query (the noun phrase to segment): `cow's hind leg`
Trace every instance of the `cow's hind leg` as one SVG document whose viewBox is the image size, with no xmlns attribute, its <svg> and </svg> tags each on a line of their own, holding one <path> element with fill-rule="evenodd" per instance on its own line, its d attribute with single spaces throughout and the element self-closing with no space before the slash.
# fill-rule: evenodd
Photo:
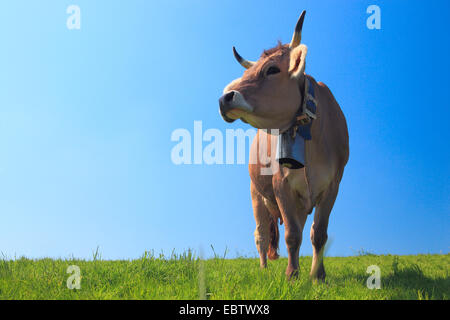
<svg viewBox="0 0 450 320">
<path fill-rule="evenodd" d="M 310 234 L 313 250 L 313 257 L 310 275 L 313 280 L 324 280 L 326 275 L 323 260 L 324 249 L 328 237 L 327 232 L 329 217 L 337 195 L 338 187 L 333 185 L 324 195 L 316 207 L 314 217 L 314 221 L 312 225 Z"/>
<path fill-rule="evenodd" d="M 260 256 L 260 264 L 261 268 L 265 268 L 267 265 L 267 257 L 268 253 L 271 260 L 278 258 L 277 250 L 278 244 L 278 232 L 277 219 L 271 215 L 269 210 L 267 207 L 263 197 L 256 189 L 251 182 L 251 189 L 252 203 L 256 226 L 254 234 L 256 246 Z"/>
</svg>

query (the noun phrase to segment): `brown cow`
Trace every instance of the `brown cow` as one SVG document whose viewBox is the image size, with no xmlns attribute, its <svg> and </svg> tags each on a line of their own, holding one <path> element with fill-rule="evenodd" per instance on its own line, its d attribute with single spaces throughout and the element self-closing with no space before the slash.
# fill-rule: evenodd
<svg viewBox="0 0 450 320">
<path fill-rule="evenodd" d="M 313 249 L 313 258 L 310 276 L 314 279 L 324 279 L 323 250 L 328 237 L 327 232 L 329 217 L 337 195 L 339 186 L 349 155 L 348 132 L 345 118 L 337 102 L 327 86 L 304 73 L 307 47 L 301 43 L 301 32 L 305 12 L 304 10 L 297 24 L 291 43 L 284 45 L 280 44 L 276 47 L 265 51 L 256 63 L 244 59 L 233 49 L 235 56 L 239 63 L 247 69 L 242 77 L 231 82 L 224 90 L 224 94 L 219 101 L 221 114 L 225 121 L 230 122 L 239 119 L 259 129 L 251 147 L 249 168 L 253 209 L 256 222 L 255 241 L 260 257 L 260 267 L 267 267 L 267 256 L 272 260 L 278 258 L 278 221 L 285 224 L 285 237 L 288 253 L 288 265 L 286 271 L 288 278 L 298 275 L 299 261 L 299 253 L 304 225 L 308 215 L 315 209 L 314 220 L 310 233 Z M 281 133 L 292 127 L 294 118 L 303 100 L 306 77 L 314 88 L 317 106 L 316 117 L 312 122 L 311 131 L 312 139 L 305 142 L 305 166 L 300 169 L 292 169 L 283 166 L 268 176 L 261 171 L 268 166 L 266 161 L 261 161 L 259 154 L 264 143 L 272 141 L 273 132 L 260 129 L 278 129 Z M 264 157 L 273 158 L 273 149 L 266 146 Z"/>
</svg>

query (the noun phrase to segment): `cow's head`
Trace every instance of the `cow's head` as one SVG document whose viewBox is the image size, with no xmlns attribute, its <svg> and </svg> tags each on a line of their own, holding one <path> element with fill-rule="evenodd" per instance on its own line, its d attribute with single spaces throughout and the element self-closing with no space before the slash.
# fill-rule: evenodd
<svg viewBox="0 0 450 320">
<path fill-rule="evenodd" d="M 233 52 L 236 59 L 246 70 L 241 78 L 236 79 L 226 86 L 223 94 L 219 101 L 221 115 L 225 121 L 232 122 L 239 118 L 257 128 L 264 129 L 279 129 L 283 131 L 289 128 L 301 102 L 302 97 L 299 87 L 304 81 L 305 58 L 307 53 L 307 46 L 300 44 L 301 34 L 305 11 L 303 11 L 298 21 L 290 44 L 283 45 L 280 43 L 277 47 L 264 51 L 259 60 L 255 62 L 246 60 L 239 55 L 233 46 Z"/>
</svg>

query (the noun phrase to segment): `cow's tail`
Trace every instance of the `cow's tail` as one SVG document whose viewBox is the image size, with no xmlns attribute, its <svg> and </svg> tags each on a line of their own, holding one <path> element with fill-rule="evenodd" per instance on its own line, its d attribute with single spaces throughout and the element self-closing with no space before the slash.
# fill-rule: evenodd
<svg viewBox="0 0 450 320">
<path fill-rule="evenodd" d="M 279 258 L 278 250 L 279 240 L 279 239 L 278 218 L 272 217 L 271 216 L 270 225 L 270 238 L 268 252 L 268 258 L 271 260 L 275 260 Z"/>
</svg>

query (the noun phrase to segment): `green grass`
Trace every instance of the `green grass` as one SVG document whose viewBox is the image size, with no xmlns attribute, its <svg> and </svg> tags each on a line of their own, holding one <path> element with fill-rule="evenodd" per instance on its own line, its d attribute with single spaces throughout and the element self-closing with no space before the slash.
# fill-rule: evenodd
<svg viewBox="0 0 450 320">
<path fill-rule="evenodd" d="M 4 259 L 0 260 L 0 299 L 198 299 L 204 297 L 211 299 L 450 299 L 449 255 L 428 255 L 400 256 L 367 254 L 351 257 L 325 257 L 327 276 L 325 283 L 315 284 L 309 280 L 308 275 L 312 257 L 301 257 L 299 278 L 294 281 L 287 281 L 284 275 L 287 259 L 283 258 L 276 261 L 270 261 L 267 269 L 261 271 L 258 259 L 250 258 L 225 259 L 219 258 L 200 260 L 196 258 L 189 251 L 181 255 L 174 255 L 170 258 L 156 257 L 147 253 L 141 259 L 108 261 L 100 260 L 96 254 L 92 261 L 72 259 L 40 259 L 36 260 L 21 258 L 12 260 Z M 381 290 L 369 290 L 365 284 L 370 275 L 365 272 L 369 265 L 378 265 L 381 270 Z M 81 289 L 68 290 L 67 283 L 69 276 L 66 272 L 69 265 L 78 265 L 81 271 Z"/>
</svg>

